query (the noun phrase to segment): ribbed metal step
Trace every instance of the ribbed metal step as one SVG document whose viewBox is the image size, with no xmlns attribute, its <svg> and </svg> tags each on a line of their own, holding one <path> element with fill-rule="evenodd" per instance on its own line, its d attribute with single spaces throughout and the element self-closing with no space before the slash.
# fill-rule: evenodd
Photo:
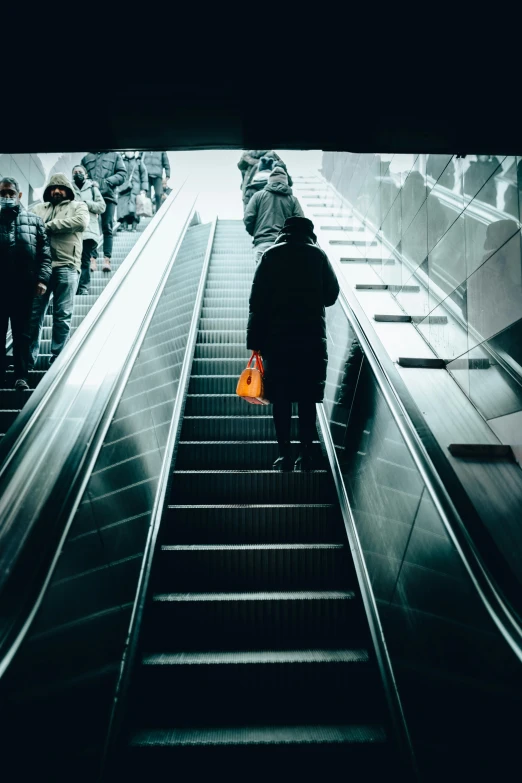
<svg viewBox="0 0 522 783">
<path fill-rule="evenodd" d="M 166 725 L 193 725 L 201 722 L 202 711 L 210 725 L 225 725 L 242 720 L 246 723 L 264 722 L 274 718 L 274 703 L 278 704 L 277 721 L 293 723 L 315 720 L 334 721 L 349 720 L 358 721 L 371 720 L 376 711 L 379 695 L 376 691 L 375 671 L 369 663 L 367 649 L 331 649 L 233 652 L 229 651 L 149 654 L 143 658 L 143 673 L 137 698 L 144 725 L 162 727 Z M 195 691 L 201 693 L 201 699 L 194 699 Z"/>
<path fill-rule="evenodd" d="M 236 376 L 236 385 L 240 374 L 245 367 L 245 363 L 244 359 L 225 359 L 217 358 L 215 359 L 194 359 L 192 366 L 192 376 L 201 375 L 232 375 Z"/>
<path fill-rule="evenodd" d="M 194 357 L 197 359 L 222 359 L 226 358 L 239 359 L 243 359 L 245 366 L 252 353 L 245 346 L 245 340 L 239 343 L 235 342 L 225 343 L 227 342 L 220 342 L 214 343 L 209 340 L 209 343 L 203 342 L 197 343 L 195 347 Z"/>
<path fill-rule="evenodd" d="M 204 593 L 185 593 L 154 594 L 147 631 L 147 649 L 175 651 L 226 650 L 278 649 L 296 649 L 296 646 L 336 648 L 364 635 L 364 625 L 360 606 L 353 591 L 321 591 L 284 592 Z"/>
<path fill-rule="evenodd" d="M 210 374 L 198 376 L 193 374 L 189 383 L 189 394 L 222 394 L 231 395 L 235 393 L 239 377 L 239 373 L 226 375 L 217 374 L 220 366 L 214 366 L 214 375 Z M 245 406 L 249 404 L 242 401 Z"/>
<path fill-rule="evenodd" d="M 158 573 L 155 585 L 157 590 L 162 592 L 203 591 L 230 591 L 234 592 L 280 590 L 341 590 L 346 584 L 346 553 L 342 544 L 318 544 L 314 543 L 300 544 L 271 544 L 218 544 L 162 545 L 158 565 Z"/>
<path fill-rule="evenodd" d="M 250 417 L 267 416 L 273 409 L 269 406 L 262 406 L 249 404 L 243 399 L 234 394 L 195 394 L 189 393 L 186 400 L 185 411 L 185 417 L 196 416 L 246 416 Z M 297 403 L 293 403 L 293 415 L 297 414 Z M 201 376 L 196 379 L 201 382 Z"/>
<path fill-rule="evenodd" d="M 176 459 L 176 470 L 194 470 L 198 469 L 207 470 L 243 469 L 248 470 L 270 468 L 279 455 L 277 440 L 269 441 L 203 441 L 179 441 Z M 324 461 L 319 443 L 315 442 L 312 449 L 313 467 L 323 467 Z M 292 445 L 295 452 L 295 459 L 298 455 L 299 443 L 293 441 Z"/>
<path fill-rule="evenodd" d="M 228 505 L 169 505 L 162 529 L 163 541 L 192 544 L 288 543 L 292 542 L 301 543 L 324 541 L 343 542 L 343 529 L 340 521 L 338 507 L 334 504 L 230 504 Z"/>
<path fill-rule="evenodd" d="M 260 783 L 267 780 L 277 783 L 294 779 L 304 783 L 323 780 L 326 769 L 337 770 L 350 769 L 350 779 L 381 780 L 392 768 L 386 734 L 382 725 L 372 724 L 277 725 L 272 721 L 266 726 L 256 724 L 249 726 L 239 721 L 235 726 L 204 728 L 147 729 L 133 735 L 128 761 L 128 771 L 137 779 L 164 779 L 166 769 L 176 769 L 176 774 L 181 780 L 206 781 L 215 776 L 216 769 L 230 770 L 226 777 L 233 783 L 244 781 L 247 769 L 249 783 Z"/>
<path fill-rule="evenodd" d="M 265 414 L 252 416 L 244 415 L 235 415 L 221 416 L 217 415 L 199 416 L 185 415 L 181 434 L 181 441 L 224 441 L 228 439 L 240 441 L 274 441 L 276 437 L 272 415 L 266 415 L 266 407 L 249 405 L 239 398 L 237 399 L 243 403 L 243 413 L 247 414 L 246 407 L 264 410 Z M 295 415 L 292 419 L 292 431 L 297 437 L 298 429 L 298 419 Z"/>
<path fill-rule="evenodd" d="M 186 470 L 182 471 L 177 469 L 173 477 L 171 498 L 173 503 L 190 504 L 201 502 L 207 504 L 248 503 L 326 503 L 335 501 L 335 492 L 330 474 L 325 470 L 316 470 L 307 473 L 297 472 L 283 472 L 271 470 Z"/>
</svg>

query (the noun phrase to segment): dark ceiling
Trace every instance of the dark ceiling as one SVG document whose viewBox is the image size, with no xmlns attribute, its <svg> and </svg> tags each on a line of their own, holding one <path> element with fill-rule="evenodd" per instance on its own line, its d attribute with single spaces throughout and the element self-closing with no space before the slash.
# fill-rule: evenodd
<svg viewBox="0 0 522 783">
<path fill-rule="evenodd" d="M 470 35 L 470 27 L 460 29 L 448 18 L 440 30 L 418 21 L 417 33 L 405 29 L 395 34 L 385 16 L 357 22 L 350 14 L 331 16 L 322 27 L 306 21 L 301 30 L 279 26 L 273 10 L 265 17 L 244 6 L 242 16 L 221 16 L 216 26 L 198 27 L 193 20 L 165 16 L 158 8 L 127 20 L 127 25 L 92 15 L 77 27 L 70 23 L 62 36 L 47 19 L 46 43 L 35 37 L 30 56 L 24 55 L 15 71 L 3 71 L 2 98 L 12 120 L 0 127 L 0 152 L 63 151 L 114 149 L 285 148 L 393 152 L 424 152 L 517 154 L 521 149 L 518 51 L 496 37 L 488 39 L 488 25 L 483 26 L 484 40 Z M 37 57 L 38 46 L 48 54 Z"/>
</svg>

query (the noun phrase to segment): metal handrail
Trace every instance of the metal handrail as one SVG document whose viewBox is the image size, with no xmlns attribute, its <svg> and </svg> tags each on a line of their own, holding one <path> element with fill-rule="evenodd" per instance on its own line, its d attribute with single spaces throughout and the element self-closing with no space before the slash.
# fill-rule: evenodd
<svg viewBox="0 0 522 783">
<path fill-rule="evenodd" d="M 165 501 L 172 474 L 171 468 L 180 435 L 180 426 L 189 384 L 200 315 L 209 264 L 215 233 L 217 219 L 213 219 L 197 292 L 182 365 L 176 397 L 155 498 L 136 591 L 136 597 L 132 612 L 114 698 L 102 765 L 102 775 L 111 760 L 111 755 L 118 741 L 123 720 L 123 711 L 136 661 L 139 642 L 139 636 L 146 602 L 156 544 L 165 508 Z"/>
<path fill-rule="evenodd" d="M 156 298 L 164 286 L 181 240 L 194 214 L 196 193 L 181 194 L 181 185 L 155 227 L 148 227 L 124 264 L 123 274 L 111 283 L 94 306 L 97 311 L 85 319 L 77 333 L 78 337 L 55 371 L 53 367 L 40 399 L 22 412 L 24 419 L 17 428 L 20 436 L 14 442 L 0 471 L 0 549 L 3 569 L 0 573 L 0 596 L 13 611 L 0 613 L 5 622 L 0 641 L 0 676 L 5 672 L 32 623 L 51 578 L 64 541 L 129 375 L 155 309 Z M 115 294 L 135 270 L 128 284 L 128 294 L 141 285 L 146 269 L 148 284 L 141 302 L 134 302 L 130 324 L 118 324 L 118 316 L 123 320 L 122 304 L 109 308 Z M 156 231 L 169 213 L 174 225 L 174 237 Z M 141 252 L 152 241 L 145 265 L 134 266 Z M 157 250 L 166 237 L 169 241 L 167 264 Z M 56 407 L 62 400 L 65 407 L 62 418 L 53 418 Z M 152 251 L 156 252 L 153 270 L 150 265 Z M 128 327 L 123 341 L 122 334 L 124 325 Z M 83 412 L 83 421 L 78 421 L 79 412 Z"/>
<path fill-rule="evenodd" d="M 366 357 L 389 409 L 448 534 L 481 600 L 489 614 L 518 659 L 522 662 L 522 625 L 516 611 L 510 606 L 487 569 L 482 557 L 454 504 L 421 439 L 410 414 L 416 407 L 412 399 L 404 400 L 409 396 L 404 387 L 399 394 L 398 387 L 403 385 L 398 377 L 392 380 L 392 374 L 398 375 L 394 367 L 379 355 L 367 334 L 367 329 L 362 324 L 363 312 L 357 313 L 358 306 L 350 291 L 346 290 L 341 276 L 340 303 Z"/>
</svg>

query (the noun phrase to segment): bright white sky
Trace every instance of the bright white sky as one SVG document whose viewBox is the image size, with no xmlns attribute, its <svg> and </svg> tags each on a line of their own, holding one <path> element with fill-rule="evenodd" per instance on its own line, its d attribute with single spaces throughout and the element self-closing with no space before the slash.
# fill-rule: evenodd
<svg viewBox="0 0 522 783">
<path fill-rule="evenodd" d="M 242 219 L 243 212 L 240 187 L 241 175 L 237 167 L 237 163 L 241 154 L 241 150 L 206 150 L 204 151 L 172 151 L 168 153 L 172 172 L 170 184 L 174 188 L 190 175 L 192 187 L 200 193 L 198 208 L 202 221 L 206 222 L 213 219 L 216 214 L 222 219 Z M 276 150 L 286 163 L 291 174 L 300 174 L 306 171 L 317 171 L 321 164 L 322 151 Z M 58 153 L 40 153 L 39 156 L 45 168 L 46 176 L 59 157 Z"/>
</svg>

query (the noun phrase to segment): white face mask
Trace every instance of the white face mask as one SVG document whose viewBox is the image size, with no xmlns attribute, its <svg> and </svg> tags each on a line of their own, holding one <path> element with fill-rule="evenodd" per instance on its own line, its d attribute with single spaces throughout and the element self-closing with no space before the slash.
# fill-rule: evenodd
<svg viewBox="0 0 522 783">
<path fill-rule="evenodd" d="M 14 197 L 0 197 L 0 208 L 2 209 L 6 208 L 8 209 L 16 207 L 18 203 L 18 200 Z"/>
</svg>

